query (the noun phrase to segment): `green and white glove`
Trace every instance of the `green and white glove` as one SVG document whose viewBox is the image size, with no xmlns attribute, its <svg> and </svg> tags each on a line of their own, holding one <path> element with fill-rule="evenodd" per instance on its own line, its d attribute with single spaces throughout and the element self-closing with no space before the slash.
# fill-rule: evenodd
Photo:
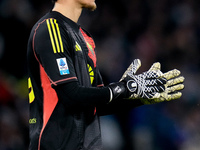
<svg viewBox="0 0 200 150">
<path fill-rule="evenodd" d="M 163 73 L 158 69 L 154 69 L 157 67 L 154 63 L 148 71 L 141 73 L 143 74 L 135 75 L 135 74 L 141 65 L 141 61 L 139 59 L 135 59 L 128 68 L 125 72 L 120 80 L 120 82 L 124 82 L 128 92 L 127 97 L 127 98 L 132 99 L 151 99 L 156 97 L 157 99 L 158 93 L 165 91 L 165 86 L 167 79 L 166 81 L 165 77 L 162 77 Z"/>
</svg>

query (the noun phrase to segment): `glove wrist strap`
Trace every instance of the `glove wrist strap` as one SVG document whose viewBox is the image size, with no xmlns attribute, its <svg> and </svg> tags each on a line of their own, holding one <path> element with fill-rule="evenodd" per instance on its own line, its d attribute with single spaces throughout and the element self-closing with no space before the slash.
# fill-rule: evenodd
<svg viewBox="0 0 200 150">
<path fill-rule="evenodd" d="M 117 98 L 122 95 L 125 95 L 126 91 L 125 86 L 123 82 L 120 82 L 116 83 L 111 83 L 108 87 L 110 91 L 110 101 L 109 102 L 113 101 L 112 100 Z"/>
</svg>

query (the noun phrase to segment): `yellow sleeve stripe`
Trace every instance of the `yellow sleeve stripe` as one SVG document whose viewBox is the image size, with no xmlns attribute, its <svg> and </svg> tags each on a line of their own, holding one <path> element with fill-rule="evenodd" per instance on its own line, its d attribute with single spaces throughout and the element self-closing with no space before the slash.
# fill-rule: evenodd
<svg viewBox="0 0 200 150">
<path fill-rule="evenodd" d="M 46 20 L 47 24 L 49 33 L 51 41 L 51 42 L 53 49 L 54 53 L 56 53 L 56 50 L 53 37 L 52 34 L 51 27 L 50 26 L 49 19 Z"/>
<path fill-rule="evenodd" d="M 58 54 L 60 52 L 60 48 L 58 42 L 57 34 L 56 33 L 54 24 L 51 18 L 50 20 L 52 27 L 54 36 L 56 43 Z"/>
<path fill-rule="evenodd" d="M 61 36 L 59 27 L 55 19 L 54 23 L 56 24 L 56 28 L 58 33 L 59 40 L 61 48 L 61 52 L 64 52 L 62 39 Z"/>
<path fill-rule="evenodd" d="M 56 21 L 56 19 L 47 19 L 47 24 L 50 37 L 52 46 L 53 48 L 54 53 L 57 53 L 64 52 L 62 39 L 61 36 L 59 27 Z"/>
</svg>

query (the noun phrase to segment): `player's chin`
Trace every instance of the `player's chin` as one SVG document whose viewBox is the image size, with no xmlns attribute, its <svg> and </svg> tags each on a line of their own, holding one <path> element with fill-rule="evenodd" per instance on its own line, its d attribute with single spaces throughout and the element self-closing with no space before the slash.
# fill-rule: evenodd
<svg viewBox="0 0 200 150">
<path fill-rule="evenodd" d="M 85 8 L 91 11 L 92 11 L 96 10 L 97 6 L 95 2 L 92 3 L 84 6 L 84 8 Z"/>
</svg>

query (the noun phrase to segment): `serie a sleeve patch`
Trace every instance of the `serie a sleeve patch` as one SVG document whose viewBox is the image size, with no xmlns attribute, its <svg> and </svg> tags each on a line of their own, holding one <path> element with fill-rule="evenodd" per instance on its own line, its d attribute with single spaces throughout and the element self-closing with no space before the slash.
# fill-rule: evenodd
<svg viewBox="0 0 200 150">
<path fill-rule="evenodd" d="M 64 57 L 65 58 L 60 58 L 56 59 L 58 67 L 60 74 L 61 75 L 71 74 L 70 73 L 66 58 Z"/>
</svg>

